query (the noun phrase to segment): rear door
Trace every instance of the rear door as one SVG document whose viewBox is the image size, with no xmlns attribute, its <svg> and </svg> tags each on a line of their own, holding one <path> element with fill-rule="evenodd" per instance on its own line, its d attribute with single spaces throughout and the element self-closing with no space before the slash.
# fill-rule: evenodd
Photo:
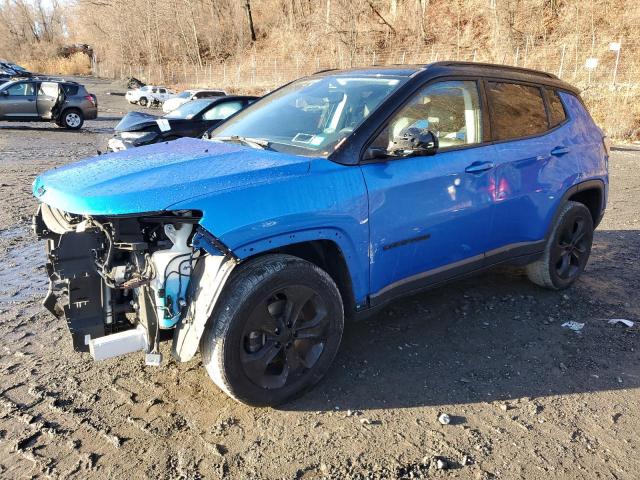
<svg viewBox="0 0 640 480">
<path fill-rule="evenodd" d="M 63 98 L 61 87 L 59 83 L 53 82 L 40 82 L 37 93 L 37 111 L 39 116 L 44 119 L 52 119 L 54 115 L 54 111 L 59 102 L 61 102 Z"/>
<path fill-rule="evenodd" d="M 558 110 L 558 105 L 554 103 L 556 119 L 552 121 L 545 89 L 537 85 L 504 80 L 486 80 L 486 89 L 491 115 L 493 137 L 496 142 L 497 158 L 492 191 L 495 207 L 495 213 L 488 248 L 488 255 L 509 256 L 520 253 L 525 254 L 540 250 L 551 218 L 564 191 L 576 181 L 580 167 L 579 160 L 573 155 L 565 139 L 566 118 Z"/>
<path fill-rule="evenodd" d="M 36 100 L 35 83 L 30 81 L 18 82 L 4 89 L 0 94 L 0 117 L 7 119 L 15 118 L 26 119 L 33 118 L 34 120 L 38 117 L 36 105 Z"/>
</svg>

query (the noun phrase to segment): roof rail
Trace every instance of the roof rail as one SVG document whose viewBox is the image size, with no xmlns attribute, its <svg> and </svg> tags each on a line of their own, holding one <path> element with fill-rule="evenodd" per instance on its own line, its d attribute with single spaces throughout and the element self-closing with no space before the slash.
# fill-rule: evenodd
<svg viewBox="0 0 640 480">
<path fill-rule="evenodd" d="M 458 61 L 440 61 L 429 64 L 429 66 L 464 66 L 487 67 L 491 68 L 536 75 L 542 76 L 553 79 L 559 79 L 556 75 L 543 71 L 507 65 L 476 62 Z"/>
</svg>

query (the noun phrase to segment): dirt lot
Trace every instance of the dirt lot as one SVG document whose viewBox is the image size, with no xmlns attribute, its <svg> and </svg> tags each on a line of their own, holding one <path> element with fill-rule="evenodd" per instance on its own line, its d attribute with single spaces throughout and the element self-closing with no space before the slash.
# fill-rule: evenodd
<svg viewBox="0 0 640 480">
<path fill-rule="evenodd" d="M 94 364 L 88 354 L 73 353 L 65 324 L 44 312 L 38 303 L 46 290 L 43 245 L 38 244 L 28 228 L 36 203 L 30 194 L 32 180 L 39 172 L 102 151 L 118 116 L 129 108 L 123 98 L 103 95 L 114 87 L 93 80 L 84 82 L 100 97 L 101 119 L 88 122 L 82 132 L 69 132 L 44 124 L 0 124 L 0 367 L 0 478 L 268 478 L 500 478 L 504 479 L 593 478 L 636 479 L 640 470 L 640 328 L 608 324 L 607 319 L 622 318 L 640 321 L 640 151 L 620 146 L 612 155 L 610 205 L 598 230 L 589 267 L 575 287 L 562 293 L 545 291 L 530 284 L 517 270 L 503 269 L 399 301 L 369 320 L 348 325 L 334 369 L 317 388 L 295 402 L 276 409 L 255 409 L 233 402 L 213 385 L 198 359 L 183 365 L 170 360 L 161 368 L 145 367 L 141 354 Z M 570 320 L 586 324 L 580 334 L 560 326 Z M 442 411 L 452 416 L 450 425 L 441 425 L 437 419 Z"/>
</svg>

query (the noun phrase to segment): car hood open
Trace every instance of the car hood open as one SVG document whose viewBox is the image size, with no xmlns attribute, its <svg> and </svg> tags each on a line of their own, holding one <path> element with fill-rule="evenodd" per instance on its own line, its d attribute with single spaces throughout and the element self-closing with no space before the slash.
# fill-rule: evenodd
<svg viewBox="0 0 640 480">
<path fill-rule="evenodd" d="M 114 215 L 162 211 L 179 202 L 195 197 L 223 190 L 276 181 L 289 177 L 308 174 L 310 161 L 305 157 L 247 147 L 236 144 L 215 142 L 189 138 L 184 138 L 171 142 L 146 146 L 130 150 L 93 157 L 74 164 L 48 171 L 35 179 L 32 192 L 41 201 L 59 209 L 72 213 L 91 215 Z"/>
<path fill-rule="evenodd" d="M 115 132 L 121 132 L 136 131 L 154 125 L 157 127 L 156 120 L 160 118 L 160 117 L 150 114 L 142 112 L 128 112 L 115 127 Z"/>
</svg>

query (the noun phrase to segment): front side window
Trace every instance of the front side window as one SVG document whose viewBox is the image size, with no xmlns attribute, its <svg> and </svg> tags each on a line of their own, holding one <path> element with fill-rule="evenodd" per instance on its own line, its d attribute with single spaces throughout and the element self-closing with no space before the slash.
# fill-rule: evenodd
<svg viewBox="0 0 640 480">
<path fill-rule="evenodd" d="M 562 102 L 556 90 L 546 89 L 549 104 L 551 127 L 554 127 L 560 124 L 566 120 L 566 113 Z"/>
<path fill-rule="evenodd" d="M 475 81 L 445 81 L 428 85 L 416 94 L 393 118 L 373 143 L 373 147 L 388 149 L 394 139 L 400 137 L 408 128 L 417 128 L 421 130 L 429 130 L 438 137 L 440 150 L 481 143 L 482 139 L 482 115 L 477 84 Z"/>
<path fill-rule="evenodd" d="M 7 89 L 9 96 L 29 96 L 34 95 L 34 87 L 32 83 L 19 83 L 11 86 Z"/>
<path fill-rule="evenodd" d="M 493 135 L 496 140 L 504 140 L 525 137 L 542 133 L 548 130 L 547 116 L 540 88 L 526 85 L 503 82 L 487 82 L 487 91 L 492 117 L 492 123 Z"/>
<path fill-rule="evenodd" d="M 273 150 L 284 150 L 296 153 L 326 156 L 333 152 L 336 146 L 362 124 L 383 101 L 407 79 L 397 76 L 336 75 L 302 79 L 292 83 L 254 103 L 215 130 L 212 137 L 243 137 L 258 138 L 268 141 Z"/>
<path fill-rule="evenodd" d="M 219 120 L 227 118 L 238 111 L 242 109 L 242 101 L 231 101 L 229 102 L 225 102 L 217 105 L 203 115 L 204 120 Z"/>
</svg>

